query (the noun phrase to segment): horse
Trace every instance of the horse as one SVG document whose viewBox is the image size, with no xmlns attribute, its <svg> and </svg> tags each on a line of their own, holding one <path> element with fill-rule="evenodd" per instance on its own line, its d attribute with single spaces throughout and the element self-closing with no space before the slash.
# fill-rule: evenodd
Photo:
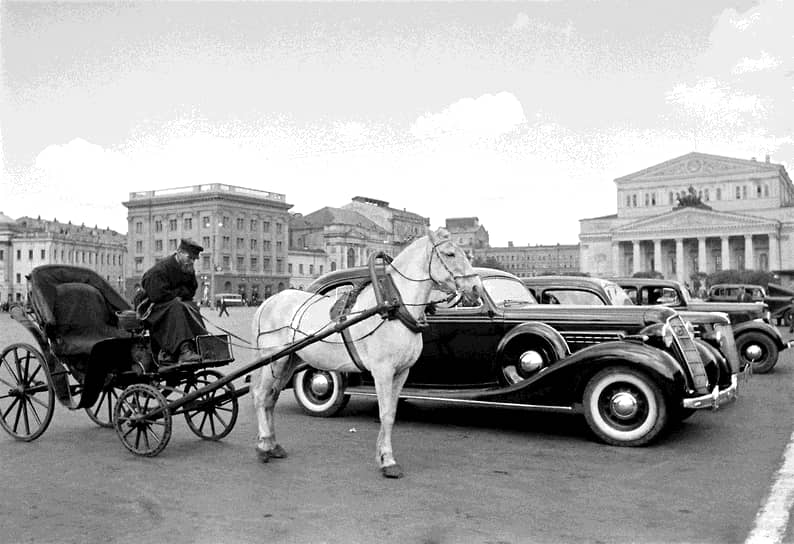
<svg viewBox="0 0 794 544">
<path fill-rule="evenodd" d="M 293 355 L 283 356 L 252 375 L 251 390 L 258 422 L 257 455 L 262 462 L 286 457 L 287 453 L 275 438 L 274 409 L 281 391 L 289 381 L 298 365 L 345 373 L 360 372 L 359 364 L 373 375 L 378 402 L 380 427 L 376 445 L 376 455 L 382 475 L 388 478 L 401 478 L 404 472 L 393 456 L 391 437 L 398 399 L 411 368 L 420 356 L 423 344 L 422 335 L 415 326 L 410 328 L 401 320 L 376 314 L 346 328 L 359 359 L 355 362 L 337 333 L 303 347 Z M 435 288 L 451 295 L 459 295 L 468 302 L 477 303 L 483 286 L 464 251 L 452 242 L 448 231 L 442 228 L 434 232 L 428 229 L 426 235 L 415 240 L 393 259 L 385 268 L 402 300 L 403 307 L 417 323 L 423 322 L 425 306 L 430 302 L 431 291 Z M 299 290 L 286 289 L 265 300 L 258 308 L 253 316 L 252 331 L 260 356 L 265 356 L 324 329 L 333 322 L 329 316 L 335 299 Z M 370 283 L 363 288 L 350 309 L 350 315 L 375 307 L 378 295 Z"/>
</svg>

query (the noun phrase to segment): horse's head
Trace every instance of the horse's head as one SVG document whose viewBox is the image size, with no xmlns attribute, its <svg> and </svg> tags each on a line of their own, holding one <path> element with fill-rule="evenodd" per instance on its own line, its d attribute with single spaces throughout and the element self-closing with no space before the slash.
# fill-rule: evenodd
<svg viewBox="0 0 794 544">
<path fill-rule="evenodd" d="M 452 242 L 449 232 L 445 229 L 439 228 L 436 232 L 428 231 L 428 239 L 430 243 L 429 272 L 430 279 L 437 284 L 440 289 L 448 293 L 461 293 L 465 302 L 469 304 L 478 304 L 483 289 L 481 278 L 475 272 L 466 254 L 462 249 Z"/>
</svg>

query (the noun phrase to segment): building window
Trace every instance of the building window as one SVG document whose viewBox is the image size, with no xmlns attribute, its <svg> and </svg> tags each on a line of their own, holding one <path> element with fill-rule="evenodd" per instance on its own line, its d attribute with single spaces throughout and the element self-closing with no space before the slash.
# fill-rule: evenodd
<svg viewBox="0 0 794 544">
<path fill-rule="evenodd" d="M 239 236 L 236 240 L 236 248 L 239 249 L 244 249 L 244 238 L 239 238 Z"/>
<path fill-rule="evenodd" d="M 211 220 L 209 216 L 203 216 L 202 219 L 202 224 L 204 228 L 209 228 Z"/>
<path fill-rule="evenodd" d="M 253 251 L 257 249 L 257 246 L 258 244 L 256 239 L 251 239 L 250 242 L 250 249 Z"/>
<path fill-rule="evenodd" d="M 302 275 L 304 274 L 304 270 L 303 263 L 300 263 L 298 266 L 299 270 L 299 274 Z"/>
<path fill-rule="evenodd" d="M 18 273 L 16 275 L 16 283 L 19 284 L 21 283 L 21 275 L 22 274 Z"/>
<path fill-rule="evenodd" d="M 257 271 L 258 261 L 257 257 L 250 257 L 250 270 L 253 271 Z"/>
<path fill-rule="evenodd" d="M 161 220 L 156 220 L 155 223 L 155 232 L 162 232 L 163 228 L 163 224 Z"/>
<path fill-rule="evenodd" d="M 646 207 L 650 205 L 650 194 L 646 193 L 645 194 L 645 205 Z"/>
<path fill-rule="evenodd" d="M 293 265 L 292 263 L 288 263 L 288 272 L 291 276 L 293 272 Z"/>
<path fill-rule="evenodd" d="M 184 218 L 183 221 L 183 230 L 192 230 L 192 218 Z"/>
<path fill-rule="evenodd" d="M 175 239 L 169 239 L 168 242 L 168 247 L 169 251 L 176 251 L 177 249 L 177 240 Z"/>
<path fill-rule="evenodd" d="M 716 194 L 715 196 L 716 200 L 721 200 L 721 194 L 722 196 L 721 189 L 722 188 L 716 188 L 715 192 Z"/>
<path fill-rule="evenodd" d="M 250 222 L 250 231 L 252 232 L 256 232 L 257 230 L 257 220 L 255 219 L 251 219 Z"/>
<path fill-rule="evenodd" d="M 737 186 L 735 189 L 735 198 L 737 199 L 741 199 L 741 187 Z"/>
<path fill-rule="evenodd" d="M 135 232 L 138 233 L 142 233 L 143 227 L 143 223 L 139 221 L 135 223 Z"/>
<path fill-rule="evenodd" d="M 282 232 L 283 225 L 280 223 L 276 223 L 276 234 L 281 234 Z"/>
<path fill-rule="evenodd" d="M 336 263 L 337 262 L 333 261 L 331 263 L 331 271 L 335 271 L 337 267 L 336 268 Z"/>
<path fill-rule="evenodd" d="M 222 257 L 222 265 L 224 269 L 228 270 L 230 267 L 230 256 L 226 255 Z"/>
<path fill-rule="evenodd" d="M 263 271 L 266 272 L 270 272 L 271 270 L 271 259 L 267 257 L 266 256 L 263 260 Z"/>
<path fill-rule="evenodd" d="M 632 207 L 636 207 L 637 205 L 637 195 L 635 194 L 633 195 L 632 196 Z"/>
<path fill-rule="evenodd" d="M 276 250 L 278 254 L 282 253 L 283 249 L 283 242 L 281 241 L 277 241 L 276 244 Z"/>
<path fill-rule="evenodd" d="M 244 257 L 240 256 L 239 256 L 237 258 L 237 269 L 238 271 L 242 271 L 244 267 Z"/>
<path fill-rule="evenodd" d="M 46 258 L 46 250 L 43 250 L 43 248 L 40 252 L 40 259 L 43 260 Z"/>
<path fill-rule="evenodd" d="M 320 266 L 319 264 L 319 274 L 323 274 L 323 268 L 325 267 L 321 264 Z"/>
<path fill-rule="evenodd" d="M 764 197 L 769 197 L 769 187 L 768 185 L 764 185 Z"/>
<path fill-rule="evenodd" d="M 272 250 L 272 245 L 270 240 L 267 240 L 263 241 L 263 249 L 264 251 L 269 252 Z"/>
<path fill-rule="evenodd" d="M 142 272 L 143 270 L 143 258 L 141 257 L 136 257 L 134 263 L 135 261 L 135 268 L 136 272 Z"/>
<path fill-rule="evenodd" d="M 209 236 L 205 236 L 203 237 L 202 238 L 202 244 L 204 248 L 210 248 L 210 238 Z"/>
<path fill-rule="evenodd" d="M 29 260 L 33 261 L 33 250 L 29 250 Z"/>
<path fill-rule="evenodd" d="M 311 264 L 309 266 L 309 274 L 312 275 L 314 274 L 314 266 L 315 265 Z"/>
<path fill-rule="evenodd" d="M 230 237 L 228 236 L 223 236 L 222 239 L 222 248 L 225 249 L 230 249 Z"/>
<path fill-rule="evenodd" d="M 21 250 L 17 250 L 16 255 L 16 259 L 17 261 L 21 260 Z"/>
<path fill-rule="evenodd" d="M 143 245 L 142 241 L 138 240 L 140 241 L 136 241 L 135 245 L 136 253 L 142 253 L 143 251 Z"/>
<path fill-rule="evenodd" d="M 709 189 L 705 189 L 704 194 L 704 199 L 705 201 L 709 201 L 710 199 Z"/>
<path fill-rule="evenodd" d="M 230 222 L 229 217 L 227 216 L 223 216 L 222 218 L 222 222 L 220 226 L 228 226 Z"/>
<path fill-rule="evenodd" d="M 0 261 L 3 261 L 4 259 L 4 250 L 0 250 Z"/>
<path fill-rule="evenodd" d="M 263 232 L 268 233 L 270 232 L 270 222 L 268 221 L 263 221 Z"/>
<path fill-rule="evenodd" d="M 161 240 L 156 240 L 155 243 L 155 250 L 159 252 L 162 252 L 163 250 L 163 241 Z"/>
<path fill-rule="evenodd" d="M 743 199 L 747 199 L 748 197 L 748 192 L 746 184 L 745 186 L 742 186 L 742 197 Z"/>
<path fill-rule="evenodd" d="M 210 268 L 210 256 L 208 255 L 202 255 L 202 269 L 207 270 Z"/>
<path fill-rule="evenodd" d="M 242 218 L 237 218 L 236 221 L 236 226 L 237 230 L 243 230 L 244 228 L 244 219 Z"/>
<path fill-rule="evenodd" d="M 631 203 L 631 196 L 627 194 L 626 197 L 626 207 L 630 207 Z"/>
<path fill-rule="evenodd" d="M 277 259 L 276 262 L 276 273 L 279 274 L 283 273 L 283 260 L 281 259 Z"/>
<path fill-rule="evenodd" d="M 169 231 L 176 231 L 177 229 L 177 220 L 175 219 L 169 219 Z"/>
</svg>

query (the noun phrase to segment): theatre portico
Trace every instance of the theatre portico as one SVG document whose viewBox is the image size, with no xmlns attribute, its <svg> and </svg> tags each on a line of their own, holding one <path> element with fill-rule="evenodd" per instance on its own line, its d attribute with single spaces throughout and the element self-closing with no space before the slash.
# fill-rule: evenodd
<svg viewBox="0 0 794 544">
<path fill-rule="evenodd" d="M 692 153 L 614 181 L 618 188 L 618 214 L 581 220 L 580 234 L 581 270 L 599 276 L 626 276 L 642 271 L 658 271 L 665 277 L 685 282 L 698 272 L 707 274 L 726 269 L 747 269 L 773 271 L 787 277 L 794 266 L 791 236 L 794 232 L 794 188 L 783 166 L 770 163 Z"/>
</svg>

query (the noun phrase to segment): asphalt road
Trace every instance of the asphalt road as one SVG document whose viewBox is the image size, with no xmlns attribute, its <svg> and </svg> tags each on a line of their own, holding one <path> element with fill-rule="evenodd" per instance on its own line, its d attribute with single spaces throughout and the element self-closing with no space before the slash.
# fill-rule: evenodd
<svg viewBox="0 0 794 544">
<path fill-rule="evenodd" d="M 375 401 L 354 398 L 339 417 L 324 419 L 304 416 L 289 390 L 283 394 L 276 411 L 278 437 L 290 457 L 263 464 L 254 457 L 255 421 L 250 396 L 240 398 L 240 417 L 232 433 L 220 442 L 199 441 L 181 420 L 174 420 L 174 433 L 167 448 L 157 458 L 139 458 L 126 451 L 112 429 L 97 428 L 82 411 L 71 412 L 58 404 L 50 428 L 33 443 L 19 443 L 0 432 L 0 542 L 69 543 L 118 542 L 220 543 L 528 543 L 591 542 L 718 543 L 745 542 L 754 526 L 757 512 L 767 500 L 792 432 L 794 354 L 785 351 L 773 374 L 753 377 L 743 388 L 738 403 L 716 412 L 698 413 L 649 448 L 617 448 L 595 443 L 578 417 L 413 402 L 401 405 L 394 434 L 395 456 L 407 472 L 403 480 L 382 479 L 374 457 L 378 420 Z M 248 339 L 252 308 L 231 308 L 232 317 L 210 318 Z M 26 339 L 26 333 L 4 314 L 0 314 L 0 346 Z M 240 346 L 228 371 L 251 360 L 252 355 Z M 790 527 L 780 542 L 794 542 Z"/>
</svg>

